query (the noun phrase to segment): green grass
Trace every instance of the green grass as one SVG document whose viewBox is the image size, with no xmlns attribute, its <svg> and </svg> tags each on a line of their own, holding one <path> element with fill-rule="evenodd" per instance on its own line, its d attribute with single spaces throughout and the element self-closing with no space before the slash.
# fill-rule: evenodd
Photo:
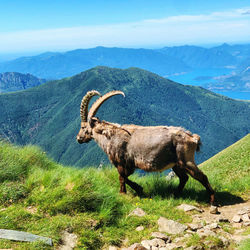
<svg viewBox="0 0 250 250">
<path fill-rule="evenodd" d="M 145 197 L 140 199 L 129 187 L 127 196 L 118 194 L 119 187 L 118 174 L 114 167 L 107 167 L 101 170 L 93 168 L 79 169 L 60 165 L 52 161 L 39 149 L 33 146 L 17 147 L 4 142 L 0 142 L 0 228 L 24 231 L 52 238 L 55 248 L 60 244 L 63 230 L 69 230 L 78 235 L 78 248 L 83 249 L 98 249 L 110 245 L 130 245 L 145 239 L 149 239 L 152 232 L 158 230 L 157 219 L 161 216 L 184 223 L 191 223 L 191 216 L 175 208 L 182 203 L 186 203 L 207 206 L 207 195 L 203 187 L 194 180 L 189 180 L 181 198 L 173 198 L 173 192 L 178 184 L 178 179 L 176 178 L 169 182 L 165 181 L 165 177 L 159 174 L 148 175 L 141 177 L 135 174 L 130 178 L 144 187 Z M 223 202 L 229 198 L 233 201 L 244 198 L 249 190 L 249 160 L 246 153 L 249 149 L 250 136 L 248 136 L 202 165 L 202 169 L 208 176 L 211 183 L 218 193 L 219 198 L 223 197 Z M 40 243 L 24 243 L 0 240 L 0 248 L 27 249 L 50 249 Z M 148 214 L 144 217 L 128 216 L 136 207 L 140 207 Z M 190 241 L 190 246 L 200 240 L 194 236 Z M 146 228 L 138 233 L 135 228 L 142 225 Z M 222 194 L 226 194 L 225 198 Z"/>
</svg>

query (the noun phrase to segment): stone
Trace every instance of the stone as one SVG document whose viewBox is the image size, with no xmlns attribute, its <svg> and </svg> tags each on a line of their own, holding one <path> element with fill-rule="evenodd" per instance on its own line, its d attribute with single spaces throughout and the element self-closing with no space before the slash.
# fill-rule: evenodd
<svg viewBox="0 0 250 250">
<path fill-rule="evenodd" d="M 146 213 L 140 208 L 138 207 L 130 213 L 129 216 L 137 216 L 142 217 L 146 215 Z"/>
<path fill-rule="evenodd" d="M 241 217 L 243 222 L 249 222 L 250 220 L 248 214 L 243 214 Z"/>
<path fill-rule="evenodd" d="M 246 227 L 250 226 L 250 221 L 248 222 L 243 222 L 243 226 L 247 226 Z"/>
<path fill-rule="evenodd" d="M 219 237 L 222 242 L 223 242 L 223 246 L 226 247 L 230 245 L 230 240 L 222 236 Z"/>
<path fill-rule="evenodd" d="M 159 249 L 163 250 L 168 249 L 166 250 L 170 250 L 178 248 L 178 246 L 174 243 L 169 243 L 165 246 L 167 247 L 162 248 L 164 249 L 160 248 Z"/>
<path fill-rule="evenodd" d="M 151 241 L 151 245 L 157 247 L 165 247 L 166 245 L 165 241 L 161 239 L 156 238 L 152 240 Z"/>
<path fill-rule="evenodd" d="M 218 211 L 218 207 L 216 206 L 211 205 L 210 208 L 210 214 L 218 214 L 221 212 Z"/>
<path fill-rule="evenodd" d="M 0 238 L 3 239 L 7 239 L 17 241 L 33 242 L 37 241 L 41 241 L 48 245 L 52 246 L 53 245 L 52 240 L 51 238 L 40 236 L 25 232 L 20 231 L 10 230 L 0 229 Z"/>
<path fill-rule="evenodd" d="M 188 227 L 193 231 L 195 231 L 201 228 L 202 228 L 202 226 L 199 222 L 198 224 L 194 223 L 190 223 L 189 225 L 188 223 Z"/>
<path fill-rule="evenodd" d="M 242 226 L 242 224 L 240 223 L 234 223 L 231 225 L 235 228 L 240 229 Z"/>
<path fill-rule="evenodd" d="M 150 240 L 143 240 L 141 243 L 141 245 L 147 249 L 150 249 L 151 247 L 151 245 Z"/>
<path fill-rule="evenodd" d="M 160 217 L 158 221 L 159 229 L 160 232 L 165 232 L 171 234 L 179 234 L 184 232 L 187 228 L 187 226 L 175 221 L 166 219 L 167 218 L 161 217 Z"/>
<path fill-rule="evenodd" d="M 74 249 L 76 247 L 77 243 L 77 235 L 76 235 L 72 233 L 67 232 L 69 231 L 64 231 L 62 235 L 62 240 L 63 244 L 59 246 L 58 250 L 65 250 Z M 111 249 L 114 250 L 116 249 Z"/>
<path fill-rule="evenodd" d="M 169 181 L 177 175 L 173 172 L 175 171 L 171 171 L 171 173 L 170 171 L 166 177 L 166 180 Z"/>
<path fill-rule="evenodd" d="M 134 244 L 127 248 L 126 250 L 147 250 L 147 247 L 146 249 L 143 245 L 142 247 L 142 244 L 138 243 L 134 243 Z"/>
<path fill-rule="evenodd" d="M 250 208 L 249 207 L 245 207 L 243 208 L 236 213 L 239 215 L 241 215 L 246 214 L 250 212 Z"/>
<path fill-rule="evenodd" d="M 144 227 L 142 226 L 138 226 L 136 229 L 136 231 L 143 231 L 144 229 Z"/>
<path fill-rule="evenodd" d="M 233 222 L 238 223 L 241 221 L 241 216 L 237 215 L 234 215 L 232 219 Z"/>
<path fill-rule="evenodd" d="M 198 230 L 197 229 L 197 234 L 201 237 L 212 236 L 216 236 L 216 234 L 212 231 L 208 229 L 203 228 Z"/>
<path fill-rule="evenodd" d="M 182 204 L 177 207 L 177 208 L 185 211 L 186 212 L 190 211 L 195 210 L 201 213 L 202 211 L 203 213 L 203 210 L 196 207 L 192 205 L 186 204 Z"/>
<path fill-rule="evenodd" d="M 163 233 L 158 232 L 154 232 L 150 235 L 153 237 L 164 240 L 164 241 L 170 243 L 168 242 L 172 242 L 171 241 L 170 237 Z"/>
<path fill-rule="evenodd" d="M 204 227 L 205 229 L 209 229 L 210 230 L 215 229 L 221 227 L 215 222 L 210 224 L 209 224 Z"/>
<path fill-rule="evenodd" d="M 115 246 L 109 246 L 108 250 L 117 250 L 119 249 Z"/>
<path fill-rule="evenodd" d="M 217 219 L 218 222 L 229 222 L 229 219 L 222 215 L 220 215 Z"/>
</svg>

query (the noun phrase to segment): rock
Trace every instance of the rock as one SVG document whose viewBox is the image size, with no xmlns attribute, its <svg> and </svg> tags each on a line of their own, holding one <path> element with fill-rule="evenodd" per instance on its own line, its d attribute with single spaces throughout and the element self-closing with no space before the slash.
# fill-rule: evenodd
<svg viewBox="0 0 250 250">
<path fill-rule="evenodd" d="M 109 246 L 108 250 L 117 250 L 119 249 L 115 246 Z"/>
<path fill-rule="evenodd" d="M 197 229 L 197 234 L 201 237 L 212 236 L 216 236 L 216 234 L 212 231 L 208 229 L 203 228 L 198 230 Z"/>
<path fill-rule="evenodd" d="M 161 248 L 158 249 L 165 250 L 170 250 L 178 248 L 178 246 L 174 243 L 169 243 L 165 246 L 167 247 Z"/>
<path fill-rule="evenodd" d="M 249 222 L 250 220 L 248 214 L 243 214 L 241 217 L 244 223 L 245 222 Z"/>
<path fill-rule="evenodd" d="M 168 242 L 172 242 L 171 241 L 170 237 L 163 233 L 158 232 L 154 232 L 150 235 L 153 237 L 164 240 L 164 241 L 170 243 Z"/>
<path fill-rule="evenodd" d="M 150 249 L 151 247 L 151 245 L 150 240 L 143 240 L 141 243 L 141 245 L 147 249 Z"/>
<path fill-rule="evenodd" d="M 142 226 L 138 226 L 136 229 L 136 231 L 143 231 L 144 229 L 144 227 Z"/>
<path fill-rule="evenodd" d="M 195 223 L 191 223 L 187 225 L 189 226 L 188 227 L 193 231 L 195 231 L 203 227 L 202 226 L 200 223 L 196 224 Z"/>
<path fill-rule="evenodd" d="M 210 214 L 218 214 L 221 212 L 218 211 L 218 207 L 216 206 L 211 205 L 210 210 Z"/>
<path fill-rule="evenodd" d="M 250 208 L 249 207 L 245 207 L 243 208 L 239 211 L 237 213 L 238 215 L 242 215 L 246 214 L 250 212 Z"/>
<path fill-rule="evenodd" d="M 217 219 L 218 222 L 229 222 L 229 219 L 222 215 L 220 215 Z"/>
<path fill-rule="evenodd" d="M 242 225 L 241 223 L 233 223 L 233 225 L 231 225 L 235 228 L 240 229 Z"/>
<path fill-rule="evenodd" d="M 171 171 L 171 173 L 170 171 L 166 177 L 167 182 L 168 181 L 175 177 L 176 176 L 174 172 L 175 171 Z"/>
<path fill-rule="evenodd" d="M 142 209 L 138 207 L 139 208 L 137 208 L 130 213 L 129 216 L 137 216 L 142 217 L 146 215 L 146 214 Z"/>
<path fill-rule="evenodd" d="M 152 240 L 151 239 L 152 246 L 159 247 L 165 247 L 166 245 L 165 241 L 161 239 L 157 238 L 156 238 Z"/>
<path fill-rule="evenodd" d="M 53 239 L 49 238 L 32 234 L 30 233 L 20 231 L 10 230 L 0 229 L 0 238 L 3 239 L 7 239 L 17 241 L 33 242 L 37 241 L 41 241 L 51 246 L 53 245 L 52 240 Z"/>
<path fill-rule="evenodd" d="M 187 228 L 187 226 L 172 220 L 169 220 L 163 217 L 160 217 L 158 221 L 159 229 L 160 232 L 165 232 L 171 234 L 179 234 L 184 232 Z"/>
<path fill-rule="evenodd" d="M 232 219 L 233 222 L 238 223 L 241 221 L 241 216 L 237 215 L 234 215 Z"/>
<path fill-rule="evenodd" d="M 58 250 L 67 250 L 74 249 L 77 243 L 77 235 L 76 235 L 72 233 L 70 233 L 66 231 L 64 231 L 62 236 L 62 240 L 63 244 L 59 246 Z M 116 249 L 111 249 L 114 250 Z"/>
<path fill-rule="evenodd" d="M 138 243 L 134 243 L 134 244 L 127 248 L 126 250 L 147 250 L 147 247 L 146 249 L 143 245 L 142 247 L 142 244 Z"/>
<path fill-rule="evenodd" d="M 248 222 L 243 222 L 243 226 L 247 226 L 246 227 L 250 226 L 250 221 Z"/>
<path fill-rule="evenodd" d="M 214 223 L 212 223 L 205 226 L 204 229 L 209 229 L 210 230 L 215 229 L 220 227 L 216 222 Z"/>
<path fill-rule="evenodd" d="M 205 249 L 201 246 L 191 246 L 187 248 L 184 249 L 187 250 L 201 250 Z"/>
<path fill-rule="evenodd" d="M 222 242 L 223 242 L 223 246 L 226 247 L 230 245 L 230 240 L 222 236 L 219 237 Z"/>
<path fill-rule="evenodd" d="M 190 211 L 195 210 L 201 213 L 202 211 L 203 213 L 203 210 L 196 207 L 192 205 L 186 204 L 182 204 L 177 207 L 177 208 L 185 211 L 186 212 Z"/>
</svg>

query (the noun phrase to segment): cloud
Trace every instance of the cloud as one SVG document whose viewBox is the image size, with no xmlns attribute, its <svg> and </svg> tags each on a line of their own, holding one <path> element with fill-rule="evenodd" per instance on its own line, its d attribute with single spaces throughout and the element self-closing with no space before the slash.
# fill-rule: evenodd
<svg viewBox="0 0 250 250">
<path fill-rule="evenodd" d="M 14 32 L 0 33 L 0 52 L 8 52 L 43 50 L 64 50 L 78 48 L 86 48 L 98 46 L 136 47 L 157 46 L 179 44 L 193 44 L 231 42 L 244 41 L 249 43 L 250 20 L 248 16 L 250 12 L 250 8 L 242 8 L 229 11 L 219 12 L 215 12 L 204 15 L 186 15 L 172 16 L 160 19 L 143 20 L 136 22 L 105 25 L 86 26 L 66 28 L 39 30 L 31 30 Z"/>
</svg>

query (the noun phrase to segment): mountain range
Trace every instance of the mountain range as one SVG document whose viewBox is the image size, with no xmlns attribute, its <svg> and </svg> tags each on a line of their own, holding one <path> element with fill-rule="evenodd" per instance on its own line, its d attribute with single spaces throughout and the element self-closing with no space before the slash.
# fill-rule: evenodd
<svg viewBox="0 0 250 250">
<path fill-rule="evenodd" d="M 209 48 L 205 48 L 197 46 L 191 46 L 187 45 L 183 46 L 165 47 L 161 49 L 138 49 L 98 47 L 90 49 L 79 49 L 62 53 L 56 52 L 48 52 L 35 56 L 23 57 L 13 60 L 0 63 L 0 72 L 19 72 L 24 74 L 28 73 L 40 78 L 47 79 L 60 79 L 65 77 L 69 77 L 96 66 L 106 66 L 124 69 L 130 67 L 138 67 L 152 72 L 181 83 L 204 86 L 204 87 L 212 90 L 233 91 L 250 91 L 248 86 L 249 82 L 246 77 L 242 77 L 242 72 L 245 72 L 250 65 L 250 44 L 234 45 L 223 44 L 220 46 Z"/>
<path fill-rule="evenodd" d="M 17 91 L 22 90 L 36 86 L 37 86 L 47 81 L 44 79 L 40 79 L 30 74 L 23 74 L 15 72 L 7 72 L 5 73 L 0 74 L 0 93 L 7 92 Z"/>
<path fill-rule="evenodd" d="M 4 94 L 0 94 L 0 136 L 12 142 L 19 144 L 35 144 L 40 146 L 52 157 L 57 161 L 76 166 L 97 165 L 103 162 L 108 162 L 107 158 L 94 142 L 80 145 L 75 140 L 80 127 L 80 121 L 79 108 L 82 97 L 91 89 L 95 89 L 104 94 L 113 89 L 125 91 L 126 97 L 116 96 L 104 103 L 96 115 L 101 119 L 122 124 L 155 125 L 182 126 L 194 133 L 200 134 L 203 143 L 202 152 L 197 155 L 198 162 L 204 161 L 241 138 L 250 132 L 249 120 L 250 114 L 250 103 L 246 101 L 239 101 L 215 94 L 200 87 L 181 85 L 155 74 L 138 68 L 120 69 L 105 67 L 96 67 L 71 77 L 48 82 L 42 85 L 22 91 Z"/>
</svg>

